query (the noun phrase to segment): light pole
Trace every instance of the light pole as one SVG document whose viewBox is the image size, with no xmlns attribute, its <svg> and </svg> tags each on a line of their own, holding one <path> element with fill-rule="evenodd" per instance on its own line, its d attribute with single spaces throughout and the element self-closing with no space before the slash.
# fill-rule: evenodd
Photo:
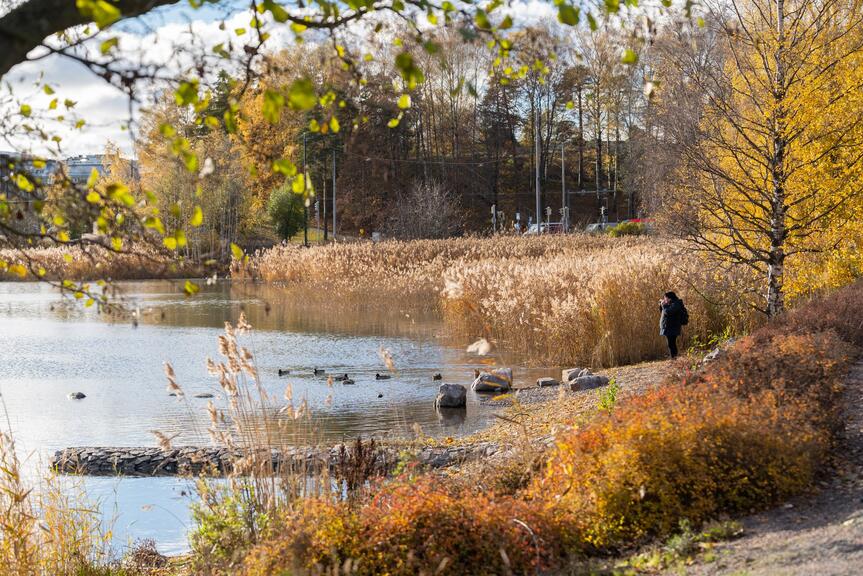
<svg viewBox="0 0 863 576">
<path fill-rule="evenodd" d="M 563 232 L 568 232 L 568 224 L 566 211 L 567 203 L 565 181 L 565 140 L 561 140 L 561 184 L 562 202 L 561 209 L 562 221 L 561 223 Z"/>
<path fill-rule="evenodd" d="M 539 139 L 540 135 L 540 129 L 539 125 L 540 119 L 540 101 L 538 97 L 535 109 L 535 133 L 534 137 L 535 143 L 535 191 L 537 234 L 541 234 L 541 222 L 540 179 L 540 143 Z"/>
<path fill-rule="evenodd" d="M 303 181 L 304 187 L 303 192 L 304 214 L 304 246 L 309 247 L 308 238 L 308 214 L 309 200 L 307 196 L 308 184 L 306 154 L 306 138 L 307 134 L 304 130 L 303 135 Z"/>
<path fill-rule="evenodd" d="M 337 238 L 336 233 L 336 225 L 337 221 L 336 214 L 336 165 L 335 146 L 332 151 L 332 234 L 334 242 Z"/>
</svg>

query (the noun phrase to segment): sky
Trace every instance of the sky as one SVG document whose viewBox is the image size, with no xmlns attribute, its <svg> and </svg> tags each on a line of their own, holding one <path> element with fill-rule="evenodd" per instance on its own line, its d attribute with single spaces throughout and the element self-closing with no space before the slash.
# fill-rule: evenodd
<svg viewBox="0 0 863 576">
<path fill-rule="evenodd" d="M 127 95 L 73 60 L 55 55 L 19 64 L 3 78 L 4 86 L 0 93 L 0 115 L 17 111 L 23 102 L 33 107 L 33 115 L 27 122 L 35 125 L 42 116 L 49 118 L 41 125 L 62 137 L 59 151 L 56 144 L 17 134 L 10 139 L 6 129 L 0 135 L 0 150 L 14 150 L 65 157 L 83 154 L 101 153 L 109 141 L 118 146 L 128 157 L 134 154 L 134 122 L 131 131 L 127 128 L 130 117 L 137 120 L 140 106 L 131 102 Z M 246 4 L 231 0 L 216 5 L 207 3 L 197 11 L 181 0 L 178 4 L 162 7 L 142 17 L 119 23 L 85 44 L 84 49 L 90 54 L 97 54 L 100 43 L 106 38 L 116 35 L 119 39 L 118 54 L 134 63 L 164 66 L 163 73 L 169 79 L 191 64 L 189 53 L 211 53 L 212 46 L 236 37 L 232 32 L 239 27 L 248 28 L 250 15 L 245 8 Z M 528 22 L 555 15 L 553 4 L 540 0 L 514 2 L 511 11 L 516 22 Z M 270 50 L 276 50 L 294 43 L 293 34 L 286 25 L 272 26 L 272 37 L 266 44 Z M 61 125 L 49 119 L 58 114 L 58 110 L 48 111 L 48 104 L 54 98 L 58 98 L 65 118 Z M 155 92 L 166 87 L 167 83 L 144 86 L 143 101 L 150 100 Z M 76 103 L 73 109 L 63 112 L 63 103 L 66 98 Z M 56 93 L 47 95 L 41 87 L 40 82 L 49 84 Z M 83 128 L 77 129 L 73 127 L 77 117 L 86 120 Z M 364 24 L 355 31 L 360 34 L 368 33 Z M 37 48 L 29 57 L 34 58 L 40 54 Z M 220 29 L 224 19 L 224 30 Z"/>
</svg>

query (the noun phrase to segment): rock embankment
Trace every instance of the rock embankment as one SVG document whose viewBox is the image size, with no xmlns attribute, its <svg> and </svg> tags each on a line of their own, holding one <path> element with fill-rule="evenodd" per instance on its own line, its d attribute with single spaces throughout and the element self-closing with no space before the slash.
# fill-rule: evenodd
<svg viewBox="0 0 863 576">
<path fill-rule="evenodd" d="M 222 476 L 234 473 L 244 473 L 267 468 L 313 473 L 327 467 L 332 471 L 352 460 L 351 446 L 338 445 L 330 447 L 300 447 L 285 451 L 265 450 L 247 452 L 218 447 L 179 447 L 168 450 L 156 447 L 73 447 L 55 452 L 51 465 L 58 473 L 96 476 L 155 476 L 200 475 Z M 430 468 L 440 468 L 460 464 L 474 459 L 492 456 L 500 450 L 496 443 L 485 442 L 467 446 L 437 447 L 422 447 L 407 456 Z M 382 446 L 376 449 L 375 464 L 383 471 L 389 470 L 406 457 L 404 450 L 396 447 Z"/>
</svg>

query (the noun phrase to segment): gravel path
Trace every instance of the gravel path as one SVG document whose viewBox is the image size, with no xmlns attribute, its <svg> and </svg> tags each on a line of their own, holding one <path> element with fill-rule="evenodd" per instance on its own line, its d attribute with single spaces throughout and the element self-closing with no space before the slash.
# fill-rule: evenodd
<svg viewBox="0 0 863 576">
<path fill-rule="evenodd" d="M 745 535 L 738 540 L 724 544 L 716 549 L 717 555 L 714 561 L 688 567 L 684 573 L 700 576 L 716 575 L 757 576 L 813 575 L 822 576 L 863 576 L 863 360 L 853 367 L 848 379 L 846 391 L 846 445 L 843 450 L 845 461 L 839 464 L 839 472 L 836 478 L 822 486 L 818 494 L 787 504 L 781 508 L 744 519 Z"/>
</svg>

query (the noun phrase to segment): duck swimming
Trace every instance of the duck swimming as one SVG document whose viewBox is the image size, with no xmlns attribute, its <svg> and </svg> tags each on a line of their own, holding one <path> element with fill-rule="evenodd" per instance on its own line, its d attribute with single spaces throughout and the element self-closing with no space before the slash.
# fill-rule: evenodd
<svg viewBox="0 0 863 576">
<path fill-rule="evenodd" d="M 348 375 L 345 372 L 345 374 L 338 376 L 336 376 L 335 380 L 340 381 L 346 381 L 350 379 Z"/>
<path fill-rule="evenodd" d="M 436 373 L 433 377 L 433 380 L 437 381 L 442 380 L 442 376 L 440 373 Z"/>
<path fill-rule="evenodd" d="M 354 380 L 347 378 L 345 379 L 343 379 L 342 382 L 345 385 L 351 385 L 355 384 Z"/>
<path fill-rule="evenodd" d="M 391 375 L 386 374 L 382 374 L 376 373 L 375 378 L 376 376 L 376 380 L 387 380 L 391 378 Z"/>
<path fill-rule="evenodd" d="M 278 369 L 278 376 L 282 377 L 283 376 L 290 374 L 290 370 L 288 369 Z"/>
<path fill-rule="evenodd" d="M 314 375 L 323 375 L 325 374 L 325 370 L 316 368 L 314 368 L 313 371 Z"/>
</svg>

